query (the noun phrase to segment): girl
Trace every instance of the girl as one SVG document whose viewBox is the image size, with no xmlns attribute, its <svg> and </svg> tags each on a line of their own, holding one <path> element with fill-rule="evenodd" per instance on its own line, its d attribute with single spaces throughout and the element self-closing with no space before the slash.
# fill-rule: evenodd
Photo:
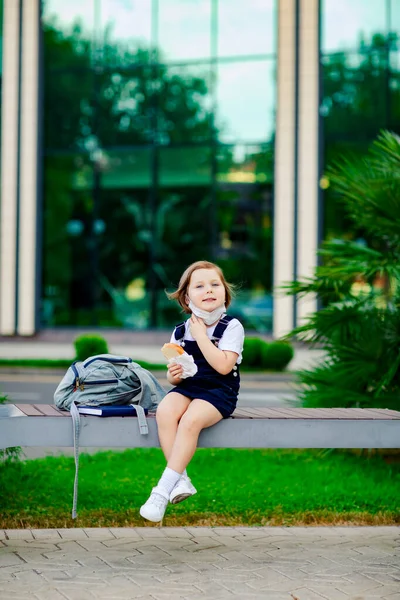
<svg viewBox="0 0 400 600">
<path fill-rule="evenodd" d="M 176 299 L 185 312 L 191 317 L 175 329 L 170 342 L 182 345 L 187 353 L 192 355 L 198 368 L 197 373 L 192 377 L 182 379 L 182 366 L 175 364 L 168 365 L 167 379 L 174 387 L 159 404 L 156 416 L 160 443 L 167 462 L 167 466 L 148 500 L 140 509 L 141 516 L 153 522 L 162 521 L 168 502 L 177 503 L 195 494 L 196 490 L 187 475 L 186 468 L 194 453 L 201 430 L 215 424 L 224 418 L 228 418 L 235 410 L 239 388 L 239 371 L 237 365 L 241 362 L 244 337 L 244 331 L 241 322 L 225 315 L 232 298 L 232 286 L 226 281 L 220 268 L 215 264 L 205 261 L 198 261 L 189 266 L 182 275 L 177 291 L 168 296 Z"/>
</svg>

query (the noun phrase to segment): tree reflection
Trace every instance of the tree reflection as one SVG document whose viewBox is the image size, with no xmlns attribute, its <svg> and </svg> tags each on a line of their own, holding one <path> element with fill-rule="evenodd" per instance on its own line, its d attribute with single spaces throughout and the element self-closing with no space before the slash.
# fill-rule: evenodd
<svg viewBox="0 0 400 600">
<path fill-rule="evenodd" d="M 122 45 L 108 43 L 97 53 L 78 26 L 68 35 L 45 23 L 45 138 L 46 158 L 45 181 L 44 271 L 45 293 L 55 313 L 48 315 L 48 324 L 80 324 L 121 325 L 112 312 L 111 299 L 124 295 L 131 282 L 143 279 L 152 304 L 151 314 L 161 317 L 153 325 L 168 325 L 179 317 L 164 299 L 164 289 L 175 285 L 187 264 L 195 260 L 216 258 L 225 263 L 231 278 L 250 288 L 271 289 L 271 241 L 272 223 L 265 216 L 270 214 L 273 156 L 270 146 L 259 145 L 247 150 L 246 159 L 238 162 L 233 146 L 216 146 L 217 133 L 214 123 L 211 78 L 208 68 L 165 66 L 153 50 L 139 47 L 134 50 Z M 260 270 L 260 256 L 266 265 Z M 95 229 L 100 221 L 105 228 Z"/>
<path fill-rule="evenodd" d="M 373 35 L 370 40 L 361 42 L 357 52 L 339 52 L 323 57 L 323 95 L 321 107 L 321 113 L 324 118 L 325 151 L 324 164 L 334 164 L 344 155 L 360 156 L 364 154 L 368 145 L 382 128 L 396 131 L 400 130 L 400 77 L 397 52 L 398 36 L 392 33 L 386 36 L 379 34 Z M 354 223 L 349 221 L 343 208 L 328 188 L 325 192 L 325 232 L 328 237 L 359 237 L 363 232 L 354 230 Z M 324 180 L 324 186 L 329 185 L 329 180 Z"/>
</svg>

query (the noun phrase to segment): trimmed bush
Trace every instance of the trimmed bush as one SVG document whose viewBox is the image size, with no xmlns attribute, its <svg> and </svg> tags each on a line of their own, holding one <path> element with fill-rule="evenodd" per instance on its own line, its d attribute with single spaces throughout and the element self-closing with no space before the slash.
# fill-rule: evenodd
<svg viewBox="0 0 400 600">
<path fill-rule="evenodd" d="M 245 338 L 243 353 L 243 366 L 248 367 L 257 368 L 265 370 L 283 371 L 293 358 L 294 352 L 292 345 L 287 342 L 276 341 L 269 343 L 259 338 L 253 337 Z"/>
<path fill-rule="evenodd" d="M 264 343 L 262 347 L 261 356 L 261 364 L 263 368 L 272 370 L 281 371 L 285 369 L 294 356 L 294 351 L 292 345 L 286 342 L 275 341 L 270 343 Z"/>
<path fill-rule="evenodd" d="M 80 361 L 84 361 L 89 357 L 95 355 L 101 354 L 105 354 L 109 353 L 107 341 L 103 337 L 99 335 L 89 334 L 83 334 L 75 339 L 74 343 L 76 355 L 76 359 Z"/>
<path fill-rule="evenodd" d="M 255 337 L 254 338 L 250 337 L 248 338 L 246 337 L 244 341 L 243 356 L 243 365 L 251 367 L 261 367 L 261 359 L 262 347 L 265 342 L 259 338 Z"/>
</svg>

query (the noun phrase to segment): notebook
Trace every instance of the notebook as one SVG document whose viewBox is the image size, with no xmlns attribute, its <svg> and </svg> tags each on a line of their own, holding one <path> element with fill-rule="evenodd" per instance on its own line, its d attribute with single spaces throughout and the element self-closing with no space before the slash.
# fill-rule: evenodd
<svg viewBox="0 0 400 600">
<path fill-rule="evenodd" d="M 115 405 L 91 406 L 87 406 L 81 405 L 77 407 L 80 414 L 86 415 L 90 415 L 103 417 L 122 416 L 137 416 L 137 414 L 135 406 L 129 405 Z M 148 409 L 144 409 L 145 414 L 148 414 Z"/>
</svg>

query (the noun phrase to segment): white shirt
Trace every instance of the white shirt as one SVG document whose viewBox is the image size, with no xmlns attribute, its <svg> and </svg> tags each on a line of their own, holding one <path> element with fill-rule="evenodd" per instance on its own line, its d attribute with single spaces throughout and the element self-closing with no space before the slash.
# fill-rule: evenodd
<svg viewBox="0 0 400 600">
<path fill-rule="evenodd" d="M 231 351 L 238 354 L 237 364 L 242 363 L 242 357 L 244 338 L 244 329 L 242 325 L 238 320 L 234 318 L 229 323 L 218 344 L 218 349 L 223 350 Z M 189 322 L 189 318 L 185 323 L 185 329 L 184 340 L 189 341 L 195 341 L 190 333 Z M 206 327 L 207 336 L 211 339 L 217 324 L 210 327 Z M 179 343 L 173 332 L 169 343 Z"/>
</svg>

